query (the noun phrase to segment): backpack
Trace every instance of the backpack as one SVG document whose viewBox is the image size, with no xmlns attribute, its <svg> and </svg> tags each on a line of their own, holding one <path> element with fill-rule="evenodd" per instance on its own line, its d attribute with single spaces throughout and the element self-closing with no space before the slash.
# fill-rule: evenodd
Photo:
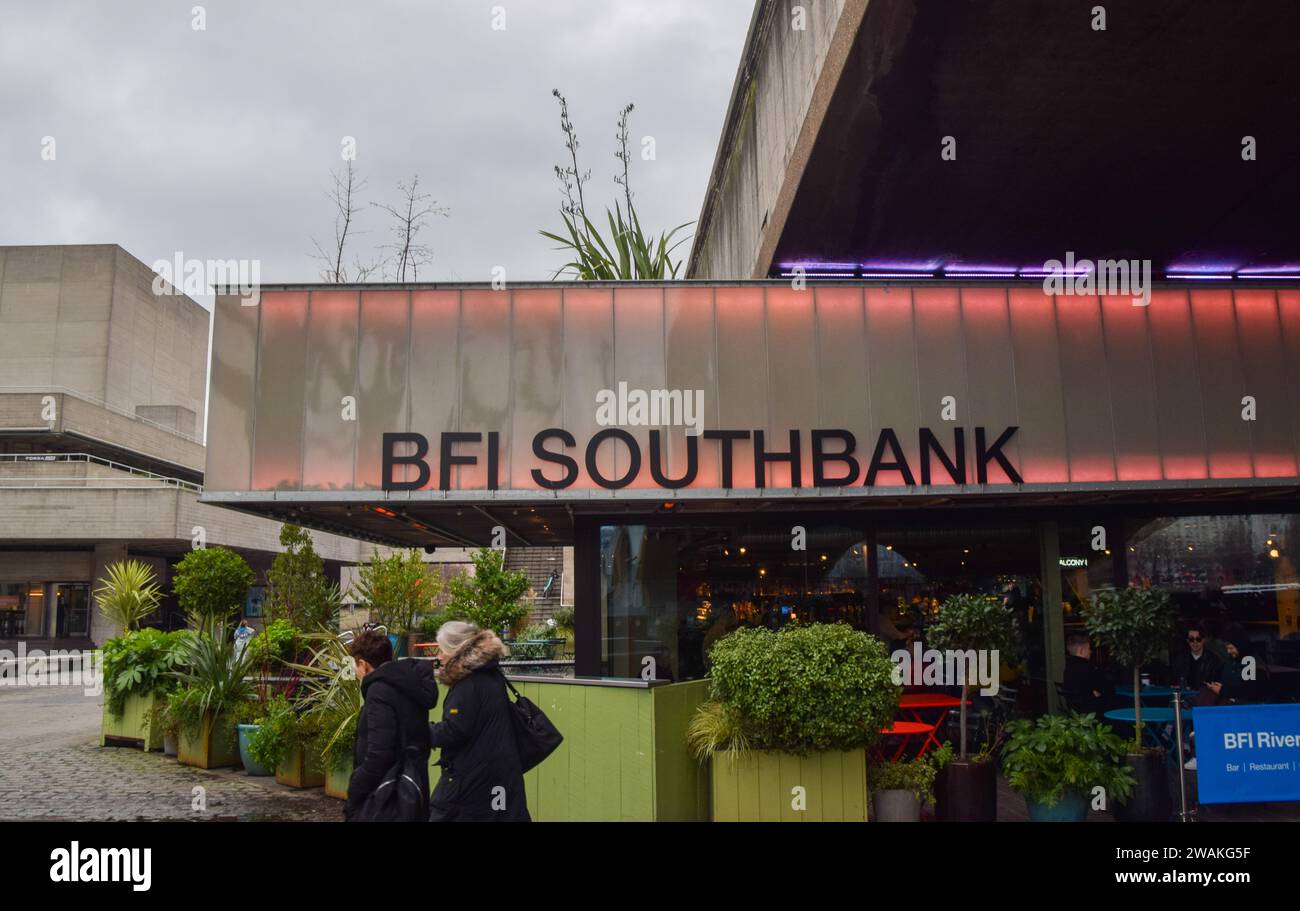
<svg viewBox="0 0 1300 911">
<path fill-rule="evenodd" d="M 522 772 L 527 772 L 538 765 L 556 750 L 563 741 L 563 736 L 540 708 L 518 692 L 502 671 L 501 676 L 514 699 L 511 704 L 513 725 Z"/>
<path fill-rule="evenodd" d="M 400 714 L 398 714 L 399 736 L 402 741 L 398 759 L 375 790 L 366 797 L 354 817 L 357 822 L 427 822 L 428 808 L 428 796 L 421 784 L 421 767 L 424 763 L 421 747 L 407 744 Z"/>
</svg>

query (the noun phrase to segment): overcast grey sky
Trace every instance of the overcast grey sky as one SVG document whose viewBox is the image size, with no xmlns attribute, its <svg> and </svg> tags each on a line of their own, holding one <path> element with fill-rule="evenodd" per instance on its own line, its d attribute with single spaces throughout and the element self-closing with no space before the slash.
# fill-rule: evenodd
<svg viewBox="0 0 1300 911">
<path fill-rule="evenodd" d="M 212 0 L 204 4 L 206 29 L 193 29 L 192 1 L 52 2 L 6 2 L 0 38 L 0 244 L 118 243 L 147 263 L 171 257 L 260 259 L 263 282 L 317 281 L 312 237 L 328 242 L 333 230 L 327 191 L 344 136 L 356 137 L 356 166 L 370 200 L 397 202 L 396 182 L 415 173 L 450 217 L 433 221 L 427 235 L 436 255 L 420 280 L 486 281 L 499 264 L 512 280 L 548 278 L 563 259 L 536 230 L 558 226 L 559 189 L 552 170 L 565 156 L 552 87 L 566 92 L 592 180 L 588 203 L 615 200 L 615 123 L 619 107 L 632 101 L 631 141 L 654 136 L 657 160 L 634 162 L 632 182 L 642 223 L 657 230 L 697 217 L 754 0 L 276 0 Z M 369 210 L 361 215 L 357 252 L 368 258 L 384 239 L 385 215 Z M 43 137 L 54 137 L 55 160 L 42 160 Z M 505 9 L 505 30 L 492 28 L 495 7 Z"/>
</svg>

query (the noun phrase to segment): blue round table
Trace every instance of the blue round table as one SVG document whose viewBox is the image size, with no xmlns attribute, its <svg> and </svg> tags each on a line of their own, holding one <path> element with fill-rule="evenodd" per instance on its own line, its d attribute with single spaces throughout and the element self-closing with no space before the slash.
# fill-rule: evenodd
<svg viewBox="0 0 1300 911">
<path fill-rule="evenodd" d="M 1172 698 L 1175 694 L 1189 692 L 1188 690 L 1165 686 L 1144 686 L 1141 690 L 1141 698 L 1145 699 L 1152 698 Z M 1133 686 L 1117 686 L 1115 691 L 1117 695 L 1132 698 L 1134 693 Z"/>
<path fill-rule="evenodd" d="M 1169 751 L 1173 749 L 1172 725 L 1174 721 L 1174 712 L 1173 708 L 1149 707 L 1142 710 L 1143 734 L 1149 736 L 1155 744 Z M 1131 724 L 1136 723 L 1136 714 L 1134 708 L 1121 708 L 1105 712 L 1104 717 L 1111 720 Z"/>
<path fill-rule="evenodd" d="M 1172 708 L 1151 707 L 1143 709 L 1142 714 L 1143 723 L 1174 723 L 1174 712 Z M 1113 720 L 1132 724 L 1136 722 L 1136 714 L 1134 708 L 1123 708 L 1108 711 L 1104 713 L 1104 717 Z"/>
</svg>

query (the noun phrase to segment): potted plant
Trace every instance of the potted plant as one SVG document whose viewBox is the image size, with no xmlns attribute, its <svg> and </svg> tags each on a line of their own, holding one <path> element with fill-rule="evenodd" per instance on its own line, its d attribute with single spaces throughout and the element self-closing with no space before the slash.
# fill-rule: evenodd
<svg viewBox="0 0 1300 911">
<path fill-rule="evenodd" d="M 247 652 L 238 656 L 224 625 L 219 624 L 209 633 L 192 633 L 186 637 L 182 660 L 187 667 L 176 675 L 181 685 L 179 696 L 169 701 L 169 709 L 179 721 L 178 757 L 183 764 L 206 768 L 239 765 L 239 758 L 234 718 L 240 703 L 250 700 L 253 694 L 253 679 L 250 675 L 251 659 Z"/>
<path fill-rule="evenodd" d="M 249 639 L 245 651 L 251 670 L 256 670 L 256 681 L 254 701 L 238 703 L 232 719 L 236 726 L 240 759 L 249 776 L 269 776 L 274 774 L 274 767 L 261 764 L 253 756 L 250 750 L 251 741 L 268 711 L 268 703 L 272 696 L 272 670 L 295 654 L 299 633 L 287 620 L 279 619 L 268 623 L 262 631 Z"/>
<path fill-rule="evenodd" d="M 973 757 L 968 754 L 967 733 L 968 704 L 972 680 L 952 680 L 949 685 L 960 685 L 959 728 L 959 750 L 957 756 L 942 769 L 936 779 L 936 818 L 943 821 L 997 821 L 997 773 L 992 751 L 987 742 L 983 751 Z M 1019 636 L 1014 616 L 1010 608 L 997 596 L 963 594 L 948 597 L 940 607 L 938 620 L 928 630 L 927 643 L 934 648 L 962 652 L 997 652 L 997 657 L 989 663 L 999 667 L 999 659 L 1013 656 L 1018 652 Z"/>
<path fill-rule="evenodd" d="M 1107 801 L 1123 801 L 1131 793 L 1134 781 L 1132 771 L 1124 762 L 1126 746 L 1123 740 L 1091 714 L 1071 713 L 1067 715 L 1045 715 L 1034 721 L 1014 721 L 1008 727 L 1008 737 L 1003 750 L 1003 769 L 1012 787 L 1025 797 L 1029 818 L 1034 821 L 1083 821 L 1086 817 L 1090 798 L 1095 788 L 1102 788 Z"/>
<path fill-rule="evenodd" d="M 712 646 L 709 699 L 700 705 L 687 728 L 688 747 L 699 761 L 711 760 L 712 808 L 714 821 L 865 821 L 867 817 L 866 749 L 876 742 L 897 708 L 900 687 L 893 682 L 892 665 L 880 640 L 842 624 L 791 625 L 777 631 L 762 628 L 737 630 Z"/>
<path fill-rule="evenodd" d="M 436 572 L 430 572 L 419 551 L 412 549 L 404 552 L 395 552 L 383 558 L 375 550 L 370 561 L 359 568 L 355 589 L 359 604 L 367 608 L 371 620 L 384 626 L 395 641 L 394 657 L 409 655 L 410 636 L 417 628 L 417 618 L 430 613 L 442 589 L 442 576 Z"/>
<path fill-rule="evenodd" d="M 1114 811 L 1116 818 L 1123 820 L 1165 821 L 1173 811 L 1164 749 L 1156 747 L 1146 748 L 1142 742 L 1141 666 L 1159 656 L 1176 630 L 1175 612 L 1169 594 L 1162 589 L 1129 587 L 1124 589 L 1099 593 L 1083 605 L 1083 618 L 1089 633 L 1109 654 L 1113 660 L 1132 667 L 1134 710 L 1134 738 L 1127 753 L 1127 761 L 1134 771 L 1136 784 L 1130 801 L 1116 804 Z"/>
<path fill-rule="evenodd" d="M 452 577 L 447 586 L 449 596 L 446 611 L 449 618 L 470 620 L 481 628 L 498 632 L 514 629 L 530 612 L 529 604 L 523 599 L 529 587 L 526 573 L 504 569 L 504 553 L 491 548 L 482 548 L 470 554 L 474 567 L 474 572 Z"/>
<path fill-rule="evenodd" d="M 937 773 L 953 756 L 951 745 L 946 742 L 942 747 L 924 756 L 904 761 L 887 761 L 871 764 L 868 775 L 875 822 L 919 822 L 922 803 L 933 802 L 933 786 Z"/>
<path fill-rule="evenodd" d="M 316 630 L 324 628 L 336 628 L 342 597 L 338 586 L 327 579 L 323 559 L 315 551 L 310 534 L 298 526 L 286 523 L 282 527 L 279 539 L 286 551 L 276 556 L 268 573 L 267 617 L 272 621 L 284 620 L 297 630 Z"/>
<path fill-rule="evenodd" d="M 181 639 L 176 635 L 149 628 L 141 630 L 131 630 L 105 642 L 102 654 L 102 671 L 104 694 L 101 745 L 124 743 L 140 746 L 147 751 L 163 747 L 163 729 L 157 715 L 165 697 L 176 685 L 172 672 L 180 665 Z"/>
<path fill-rule="evenodd" d="M 304 713 L 283 695 L 277 695 L 267 702 L 256 729 L 249 738 L 248 753 L 253 762 L 264 769 L 272 769 L 278 782 L 296 788 L 318 787 L 324 785 L 324 770 L 317 752 L 310 748 L 318 741 L 320 729 L 318 720 Z"/>
<path fill-rule="evenodd" d="M 261 764 L 253 755 L 251 748 L 252 741 L 267 713 L 267 702 L 250 700 L 238 703 L 236 707 L 231 713 L 231 719 L 235 724 L 240 760 L 248 776 L 263 777 L 274 775 L 274 767 Z"/>
<path fill-rule="evenodd" d="M 361 689 L 347 645 L 338 635 L 320 632 L 306 637 L 313 649 L 309 663 L 292 665 L 302 675 L 303 691 L 300 703 L 306 715 L 316 721 L 316 734 L 311 750 L 320 757 L 325 773 L 325 794 L 345 800 L 353 764 L 353 749 L 356 737 L 356 725 L 362 703 Z"/>
</svg>

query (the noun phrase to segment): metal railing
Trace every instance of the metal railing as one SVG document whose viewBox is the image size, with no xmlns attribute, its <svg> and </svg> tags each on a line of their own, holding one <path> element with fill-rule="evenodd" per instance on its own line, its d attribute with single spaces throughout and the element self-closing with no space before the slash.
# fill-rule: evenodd
<svg viewBox="0 0 1300 911">
<path fill-rule="evenodd" d="M 0 475 L 0 489 L 83 488 L 111 489 L 116 488 L 135 489 L 153 487 L 173 487 L 199 493 L 204 489 L 200 484 L 151 472 L 86 453 L 17 453 L 13 454 L 0 454 L 0 466 L 30 464 L 95 464 L 123 473 L 126 477 L 116 478 L 108 477 L 43 475 L 39 474 L 28 477 Z"/>
</svg>

